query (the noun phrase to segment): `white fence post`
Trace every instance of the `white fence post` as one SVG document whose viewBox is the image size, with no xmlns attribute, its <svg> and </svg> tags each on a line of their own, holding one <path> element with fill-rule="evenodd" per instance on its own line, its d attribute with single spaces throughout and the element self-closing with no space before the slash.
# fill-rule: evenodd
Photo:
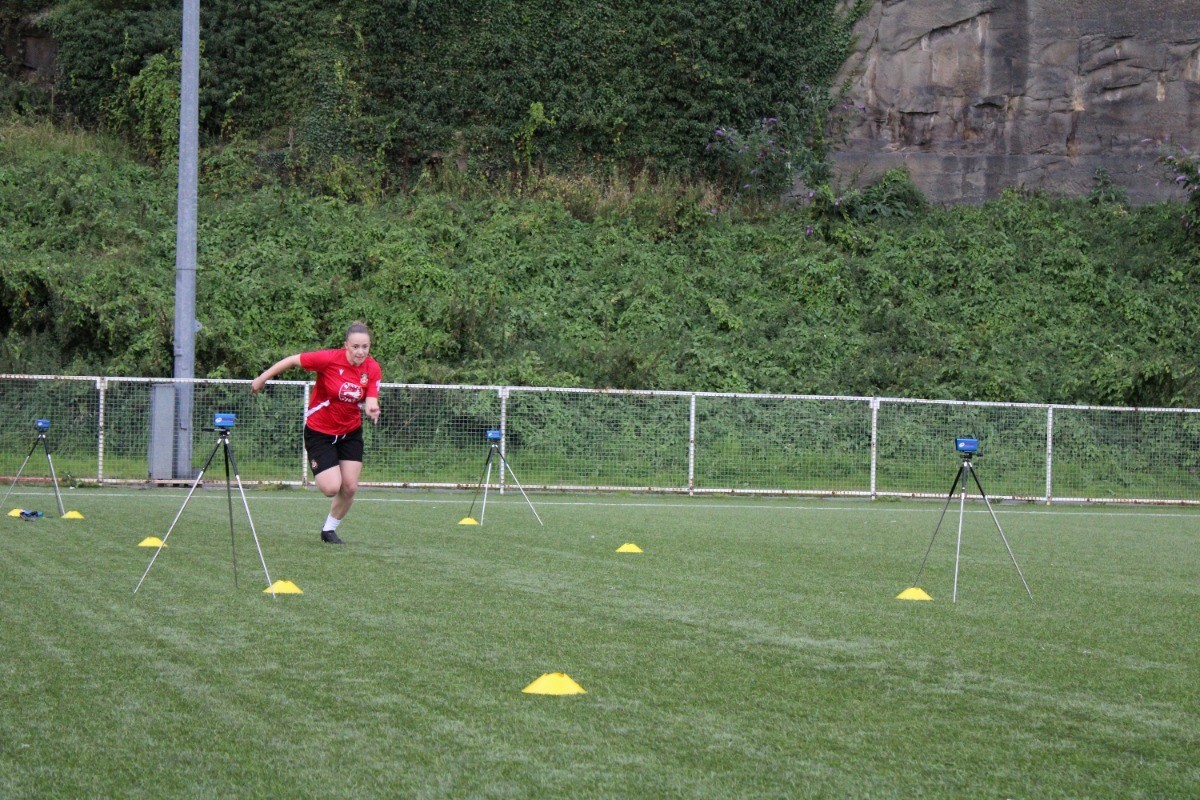
<svg viewBox="0 0 1200 800">
<path fill-rule="evenodd" d="M 104 475 L 103 471 L 104 461 L 105 424 L 107 378 L 101 376 L 95 380 L 98 393 L 98 432 L 97 483 L 102 486 L 104 481 Z"/>
<path fill-rule="evenodd" d="M 1048 506 L 1051 502 L 1052 496 L 1052 478 L 1053 444 L 1054 406 L 1050 405 L 1047 410 L 1046 441 L 1046 468 L 1045 491 L 1044 501 Z"/>
<path fill-rule="evenodd" d="M 507 416 L 507 403 L 509 395 L 509 387 L 501 387 L 497 390 L 500 402 L 500 450 L 501 462 L 497 465 L 499 477 L 498 483 L 499 487 L 499 493 L 503 495 L 505 488 L 505 472 L 504 467 L 506 460 Z"/>
<path fill-rule="evenodd" d="M 308 476 L 307 453 L 303 435 L 302 434 L 300 449 L 300 482 L 302 486 L 306 486 L 308 482 Z M 306 383 L 303 388 L 301 412 L 302 418 L 306 419 L 307 410 L 309 406 L 310 398 L 310 393 L 315 384 L 311 383 Z"/>
<path fill-rule="evenodd" d="M 687 487 L 689 495 L 694 496 L 695 486 L 695 461 L 696 439 L 696 406 L 697 398 L 694 393 L 690 396 L 689 411 L 689 433 L 687 479 Z"/>
<path fill-rule="evenodd" d="M 870 479 L 869 492 L 871 499 L 875 499 L 877 490 L 876 480 L 878 457 L 878 413 L 880 405 L 880 398 L 874 397 L 870 399 L 871 419 L 870 450 Z"/>
</svg>

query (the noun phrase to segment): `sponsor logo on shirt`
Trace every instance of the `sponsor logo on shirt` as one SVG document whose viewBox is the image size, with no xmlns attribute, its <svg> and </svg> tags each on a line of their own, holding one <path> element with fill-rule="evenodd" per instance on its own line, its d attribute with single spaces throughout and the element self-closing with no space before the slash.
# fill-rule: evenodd
<svg viewBox="0 0 1200 800">
<path fill-rule="evenodd" d="M 341 384 L 338 395 L 340 401 L 356 403 L 363 400 L 364 391 L 362 386 L 353 382 L 346 381 Z"/>
</svg>

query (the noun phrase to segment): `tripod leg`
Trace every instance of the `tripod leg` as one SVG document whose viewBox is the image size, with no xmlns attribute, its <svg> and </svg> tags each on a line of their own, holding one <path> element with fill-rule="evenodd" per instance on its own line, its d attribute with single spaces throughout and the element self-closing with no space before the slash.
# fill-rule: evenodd
<svg viewBox="0 0 1200 800">
<path fill-rule="evenodd" d="M 43 434 L 41 437 L 49 467 L 56 498 L 61 516 L 65 516 L 66 512 L 65 508 L 63 504 L 56 474 L 52 459 L 48 441 Z"/>
<path fill-rule="evenodd" d="M 4 498 L 0 503 L 1 506 L 6 502 L 13 489 L 17 484 L 33 452 L 41 439 L 40 435 L 35 440 L 23 462 L 14 480 Z"/>
<path fill-rule="evenodd" d="M 961 484 L 960 507 L 955 560 L 954 577 L 952 597 L 952 603 L 956 603 L 961 549 L 962 534 L 967 490 L 966 472 L 970 469 L 969 462 L 964 461 L 960 471 L 961 479 Z"/>
<path fill-rule="evenodd" d="M 917 586 L 929 555 L 949 505 L 956 491 L 961 475 L 961 471 L 956 473 L 940 516 L 932 537 L 926 551 L 917 574 L 912 583 L 913 586 Z"/>
<path fill-rule="evenodd" d="M 192 496 L 196 490 L 215 455 L 220 446 L 220 440 L 215 445 L 198 474 L 182 505 L 163 538 L 162 542 L 156 550 L 150 562 L 133 592 L 136 593 L 144 581 L 155 561 L 167 543 L 169 536 L 178 522 Z"/>
<path fill-rule="evenodd" d="M 493 450 L 489 449 L 489 451 L 480 474 L 480 479 L 477 486 L 477 490 L 468 513 L 468 519 L 472 516 L 474 506 L 479 497 L 480 493 L 484 486 L 485 476 L 490 468 Z"/>
<path fill-rule="evenodd" d="M 272 597 L 277 598 L 274 589 L 255 528 L 239 473 L 231 444 L 226 443 L 227 456 L 233 467 L 233 472 L 247 517 L 256 547 Z"/>
<path fill-rule="evenodd" d="M 235 585 L 235 591 L 238 587 L 238 575 L 234 531 L 232 497 L 232 488 L 230 478 L 230 465 L 231 453 L 228 438 L 222 434 L 220 441 L 224 449 L 224 455 L 227 495 L 229 524 L 230 529 L 232 562 Z"/>
<path fill-rule="evenodd" d="M 1030 599 L 1033 599 L 1032 594 L 1018 564 L 1016 559 L 998 520 L 990 502 L 976 474 L 972 469 L 972 475 L 979 491 L 984 500 L 1002 541 L 1003 542 L 1021 581 Z"/>
<path fill-rule="evenodd" d="M 490 475 L 492 468 L 492 455 L 497 450 L 493 447 L 490 451 L 486 466 L 486 471 L 485 476 L 482 482 L 483 495 L 480 518 L 480 523 L 482 526 L 486 512 L 486 505 L 490 480 Z"/>
<path fill-rule="evenodd" d="M 513 481 L 518 487 L 534 515 L 540 526 L 544 526 L 540 517 L 526 493 L 506 459 L 501 455 L 500 457 L 502 465 L 508 468 L 509 474 L 512 477 Z"/>
</svg>

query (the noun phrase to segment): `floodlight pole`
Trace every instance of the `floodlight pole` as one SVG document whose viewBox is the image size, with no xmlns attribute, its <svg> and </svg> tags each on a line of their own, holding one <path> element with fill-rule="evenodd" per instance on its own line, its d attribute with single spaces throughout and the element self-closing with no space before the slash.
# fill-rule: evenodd
<svg viewBox="0 0 1200 800">
<path fill-rule="evenodd" d="M 183 0 L 182 53 L 179 130 L 177 218 L 175 319 L 174 330 L 175 430 L 173 472 L 176 479 L 192 478 L 192 432 L 195 335 L 197 328 L 195 313 L 197 246 L 198 142 L 199 42 L 199 0 Z"/>
</svg>

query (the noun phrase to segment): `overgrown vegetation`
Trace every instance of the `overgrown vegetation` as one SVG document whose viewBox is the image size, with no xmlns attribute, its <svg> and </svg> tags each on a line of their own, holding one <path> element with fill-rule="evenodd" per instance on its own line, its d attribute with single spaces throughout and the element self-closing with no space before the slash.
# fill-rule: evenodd
<svg viewBox="0 0 1200 800">
<path fill-rule="evenodd" d="M 1186 198 L 1184 209 L 1181 215 L 1181 221 L 1189 236 L 1195 237 L 1200 235 L 1200 155 L 1178 146 L 1168 146 L 1160 157 L 1158 162 L 1166 171 L 1169 179 L 1182 191 Z"/>
<path fill-rule="evenodd" d="M 1190 292 L 1197 279 L 1195 158 L 1178 152 L 1161 163 L 1181 179 L 1187 202 L 1134 208 L 1102 172 L 1089 198 L 1070 200 L 1012 191 L 984 207 L 931 208 L 903 170 L 853 192 L 831 184 L 827 155 L 839 127 L 833 77 L 848 51 L 850 27 L 867 5 L 820 2 L 746 6 L 678 0 L 653 4 L 412 2 L 401 6 L 354 0 L 214 0 L 203 4 L 202 134 L 198 373 L 248 377 L 282 353 L 338 342 L 347 321 L 368 319 L 390 380 L 888 395 L 1153 405 L 1200 404 L 1193 332 L 1199 320 Z M 167 0 L 24 0 L 16 12 L 36 12 L 58 40 L 59 76 L 52 94 L 14 79 L 0 87 L 0 370 L 168 375 L 171 371 L 179 8 Z M 811 188 L 787 208 L 777 198 L 799 179 Z"/>
<path fill-rule="evenodd" d="M 376 329 L 376 348 L 389 380 L 922 396 L 1021 401 L 1200 406 L 1193 333 L 1200 320 L 1191 290 L 1200 276 L 1198 254 L 1178 222 L 1179 204 L 1129 208 L 1119 202 L 1060 199 L 1013 191 L 985 206 L 930 210 L 903 173 L 891 173 L 874 187 L 787 210 L 712 205 L 721 195 L 698 184 L 665 181 L 638 186 L 549 177 L 507 194 L 428 178 L 411 193 L 366 205 L 310 194 L 254 172 L 252 147 L 213 152 L 202 168 L 197 374 L 248 377 L 285 352 L 338 343 L 346 322 L 367 318 Z M 105 139 L 10 120 L 0 135 L 0 370 L 165 375 L 172 373 L 173 177 L 134 161 Z"/>
<path fill-rule="evenodd" d="M 719 127 L 749 129 L 757 120 L 774 119 L 772 135 L 797 169 L 823 166 L 833 78 L 849 53 L 852 26 L 869 4 L 839 0 L 733 5 L 715 0 L 663 0 L 651 4 L 584 0 L 536 4 L 519 0 L 380 3 L 375 0 L 206 0 L 201 5 L 202 56 L 200 115 L 202 134 L 209 145 L 239 135 L 267 140 L 270 157 L 282 174 L 323 191 L 331 184 L 355 199 L 412 183 L 427 167 L 445 165 L 496 182 L 525 177 L 531 169 L 605 175 L 616 169 L 634 174 L 722 177 L 731 164 L 707 157 L 705 146 Z M 106 127 L 127 137 L 151 156 L 174 145 L 159 102 L 172 84 L 160 78 L 179 48 L 180 3 L 166 0 L 43 0 L 40 22 L 58 40 L 58 103 L 85 125 Z"/>
</svg>

